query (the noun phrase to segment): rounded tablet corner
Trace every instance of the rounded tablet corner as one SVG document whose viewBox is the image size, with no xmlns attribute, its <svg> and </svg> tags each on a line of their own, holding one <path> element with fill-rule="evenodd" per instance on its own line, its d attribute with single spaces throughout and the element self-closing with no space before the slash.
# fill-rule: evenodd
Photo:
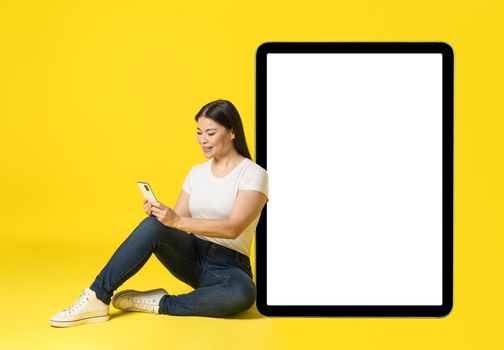
<svg viewBox="0 0 504 350">
<path fill-rule="evenodd" d="M 268 310 L 268 306 L 263 303 L 256 300 L 256 308 L 260 314 L 266 317 L 270 317 L 273 316 Z"/>
<path fill-rule="evenodd" d="M 269 47 L 274 43 L 272 42 L 263 42 L 257 47 L 256 52 L 256 56 L 262 55 L 264 50 L 265 51 L 268 52 Z"/>
<path fill-rule="evenodd" d="M 449 316 L 452 312 L 453 308 L 453 303 L 448 303 L 450 304 L 443 305 L 441 308 L 441 312 L 438 316 L 438 318 L 445 318 Z"/>
<path fill-rule="evenodd" d="M 451 54 L 449 55 L 454 56 L 454 52 L 453 47 L 447 42 L 441 41 L 437 43 L 440 45 L 441 45 L 442 49 L 443 52 L 446 53 Z"/>
</svg>

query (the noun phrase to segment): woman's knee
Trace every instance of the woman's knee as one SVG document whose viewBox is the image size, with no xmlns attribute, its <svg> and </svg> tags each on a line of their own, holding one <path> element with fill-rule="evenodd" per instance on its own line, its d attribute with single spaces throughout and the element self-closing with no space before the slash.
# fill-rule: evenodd
<svg viewBox="0 0 504 350">
<path fill-rule="evenodd" d="M 257 292 L 256 286 L 255 285 L 251 279 L 249 284 L 246 288 L 244 292 L 244 299 L 246 300 L 245 305 L 246 309 L 253 305 L 256 300 Z"/>
<path fill-rule="evenodd" d="M 153 216 L 148 217 L 144 218 L 132 233 L 132 236 L 136 237 L 143 240 L 158 240 L 160 236 L 163 232 L 163 225 L 157 218 Z"/>
<path fill-rule="evenodd" d="M 234 302 L 237 312 L 241 312 L 246 310 L 251 307 L 254 303 L 256 299 L 257 293 L 256 287 L 252 280 L 245 280 L 245 282 L 242 280 L 241 282 L 234 285 L 232 289 L 232 294 L 231 292 L 230 299 Z"/>
</svg>

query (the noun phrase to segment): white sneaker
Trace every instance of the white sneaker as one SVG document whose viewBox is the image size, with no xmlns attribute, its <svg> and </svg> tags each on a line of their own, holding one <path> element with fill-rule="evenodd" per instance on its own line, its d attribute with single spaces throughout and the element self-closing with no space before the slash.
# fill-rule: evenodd
<svg viewBox="0 0 504 350">
<path fill-rule="evenodd" d="M 161 288 L 147 291 L 125 290 L 115 294 L 112 298 L 112 305 L 119 310 L 128 311 L 138 311 L 156 314 L 159 314 L 159 304 L 162 297 L 168 294 L 166 290 Z"/>
<path fill-rule="evenodd" d="M 109 314 L 109 306 L 97 298 L 95 292 L 89 288 L 85 288 L 79 298 L 74 304 L 51 317 L 50 322 L 50 326 L 61 327 L 69 327 L 87 323 L 94 323 L 108 321 L 110 317 Z"/>
</svg>

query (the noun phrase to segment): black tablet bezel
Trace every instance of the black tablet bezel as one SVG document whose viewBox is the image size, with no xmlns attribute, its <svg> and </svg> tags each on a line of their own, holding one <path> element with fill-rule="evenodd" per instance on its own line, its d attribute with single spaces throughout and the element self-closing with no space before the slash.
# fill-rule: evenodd
<svg viewBox="0 0 504 350">
<path fill-rule="evenodd" d="M 442 305 L 299 305 L 267 305 L 267 238 L 267 205 L 263 210 L 256 231 L 256 278 L 257 294 L 256 305 L 260 313 L 266 316 L 290 317 L 442 317 L 449 314 L 453 305 L 453 188 L 454 150 L 454 56 L 452 48 L 445 42 L 269 42 L 259 45 L 256 54 L 256 130 L 255 134 L 256 152 L 256 162 L 267 170 L 267 80 L 267 53 L 422 53 L 442 53 L 442 159 L 442 205 L 443 209 L 442 218 Z"/>
</svg>

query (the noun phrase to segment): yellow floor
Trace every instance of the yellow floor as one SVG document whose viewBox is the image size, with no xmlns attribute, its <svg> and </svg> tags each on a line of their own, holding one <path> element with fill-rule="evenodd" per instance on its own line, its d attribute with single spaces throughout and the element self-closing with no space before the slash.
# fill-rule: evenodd
<svg viewBox="0 0 504 350">
<path fill-rule="evenodd" d="M 111 307 L 111 319 L 107 322 L 83 325 L 70 328 L 53 328 L 48 323 L 50 316 L 75 302 L 84 287 L 88 286 L 114 251 L 112 246 L 101 247 L 85 246 L 74 247 L 43 244 L 9 244 L 0 247 L 2 286 L 0 296 L 3 310 L 0 331 L 0 349 L 155 349 L 159 348 L 174 349 L 331 349 L 335 348 L 350 349 L 467 349 L 478 348 L 481 340 L 476 334 L 486 334 L 485 343 L 490 348 L 497 348 L 503 344 L 499 326 L 491 318 L 471 317 L 480 314 L 463 298 L 455 298 L 456 304 L 451 316 L 441 319 L 301 318 L 267 318 L 258 313 L 255 306 L 236 317 L 219 318 L 158 315 L 121 312 Z M 191 287 L 177 280 L 152 256 L 143 269 L 119 288 L 148 289 L 162 287 L 172 294 L 177 294 L 192 291 Z"/>
<path fill-rule="evenodd" d="M 184 348 L 221 348 L 223 339 L 230 344 L 239 344 L 243 338 L 253 340 L 251 329 L 255 328 L 265 333 L 271 322 L 256 311 L 255 305 L 247 311 L 236 316 L 223 318 L 197 317 L 184 317 L 119 311 L 110 306 L 111 319 L 107 322 L 83 325 L 70 328 L 55 328 L 50 326 L 48 322 L 51 315 L 70 305 L 78 298 L 84 287 L 88 287 L 102 267 L 113 253 L 113 247 L 99 248 L 90 246 L 77 249 L 69 246 L 20 245 L 11 250 L 2 249 L 2 264 L 0 272 L 3 279 L 2 287 L 3 313 L 2 332 L 0 340 L 0 349 L 24 348 L 43 349 L 113 349 L 142 348 L 149 345 L 156 346 L 166 345 L 173 349 Z M 121 286 L 119 290 L 130 288 L 147 289 L 162 287 L 172 294 L 190 292 L 192 288 L 172 276 L 153 255 L 142 270 Z"/>
</svg>

